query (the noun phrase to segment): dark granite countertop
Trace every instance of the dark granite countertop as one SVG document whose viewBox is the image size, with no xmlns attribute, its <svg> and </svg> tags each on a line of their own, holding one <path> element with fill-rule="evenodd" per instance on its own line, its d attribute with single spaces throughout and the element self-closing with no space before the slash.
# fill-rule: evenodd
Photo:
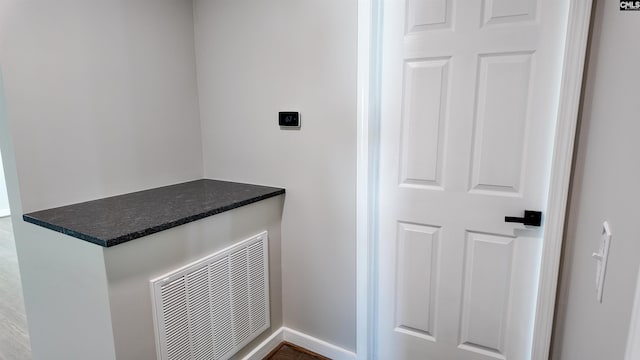
<svg viewBox="0 0 640 360">
<path fill-rule="evenodd" d="M 112 246 L 197 220 L 285 193 L 285 189 L 247 184 L 205 179 L 142 191 L 40 211 L 22 215 L 25 221 L 105 247 Z"/>
</svg>

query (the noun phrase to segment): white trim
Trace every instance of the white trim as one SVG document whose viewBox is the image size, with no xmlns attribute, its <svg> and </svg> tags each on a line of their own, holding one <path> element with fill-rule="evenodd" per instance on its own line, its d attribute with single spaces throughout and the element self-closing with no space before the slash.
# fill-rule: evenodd
<svg viewBox="0 0 640 360">
<path fill-rule="evenodd" d="M 369 138 L 368 134 L 369 128 L 370 65 L 371 13 L 371 0 L 358 0 L 357 88 L 357 185 L 356 234 L 356 316 L 356 349 L 360 359 L 367 359 L 370 322 L 374 318 L 370 316 L 369 295 L 371 286 L 369 274 L 369 242 L 370 236 L 369 232 L 370 184 L 369 167 L 370 169 Z"/>
<path fill-rule="evenodd" d="M 10 209 L 0 209 L 0 218 L 10 216 Z"/>
<path fill-rule="evenodd" d="M 284 342 L 286 341 L 316 353 L 334 360 L 354 360 L 357 358 L 355 353 L 349 351 L 334 345 L 295 330 L 289 328 L 283 327 Z"/>
<path fill-rule="evenodd" d="M 568 198 L 577 122 L 581 95 L 582 83 L 592 7 L 592 0 L 571 0 L 569 9 L 559 104 L 558 116 L 552 162 L 548 202 L 545 222 L 544 239 L 540 269 L 539 287 L 534 328 L 532 352 L 531 359 L 536 360 L 548 360 L 553 325 L 556 295 L 567 202 Z"/>
<path fill-rule="evenodd" d="M 259 360 L 263 359 L 280 344 L 284 341 L 288 342 L 334 360 L 357 360 L 356 354 L 347 350 L 342 348 L 298 331 L 285 327 L 281 327 L 245 356 L 242 360 Z"/>
<path fill-rule="evenodd" d="M 378 144 L 379 134 L 379 90 L 377 90 L 379 82 L 380 21 L 382 0 L 358 0 L 357 79 L 357 185 L 356 236 L 356 348 L 359 359 L 365 360 L 372 359 L 374 354 L 375 304 L 376 269 L 375 252 L 377 197 Z"/>
<path fill-rule="evenodd" d="M 272 351 L 284 340 L 283 327 L 281 327 L 245 356 L 242 360 L 262 360 Z"/>
<path fill-rule="evenodd" d="M 625 355 L 625 360 L 632 360 L 640 358 L 640 269 L 638 272 L 635 296 L 633 310 L 629 330 Z"/>
</svg>

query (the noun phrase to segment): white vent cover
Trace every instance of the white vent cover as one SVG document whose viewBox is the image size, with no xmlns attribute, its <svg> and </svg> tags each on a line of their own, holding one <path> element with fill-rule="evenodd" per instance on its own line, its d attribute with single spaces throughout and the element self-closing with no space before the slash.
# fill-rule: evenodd
<svg viewBox="0 0 640 360">
<path fill-rule="evenodd" d="M 266 231 L 251 238 L 155 279 L 151 280 L 151 286 L 158 358 L 164 360 L 192 359 L 197 360 L 211 359 L 226 360 L 270 326 L 270 314 L 268 280 L 268 236 Z"/>
</svg>

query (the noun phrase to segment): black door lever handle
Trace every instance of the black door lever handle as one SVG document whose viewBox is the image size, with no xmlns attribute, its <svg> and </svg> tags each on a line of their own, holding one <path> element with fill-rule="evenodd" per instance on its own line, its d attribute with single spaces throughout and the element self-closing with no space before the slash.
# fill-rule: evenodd
<svg viewBox="0 0 640 360">
<path fill-rule="evenodd" d="M 505 222 L 518 223 L 522 223 L 527 226 L 541 226 L 542 212 L 538 211 L 525 210 L 523 218 L 506 216 L 505 218 Z"/>
</svg>

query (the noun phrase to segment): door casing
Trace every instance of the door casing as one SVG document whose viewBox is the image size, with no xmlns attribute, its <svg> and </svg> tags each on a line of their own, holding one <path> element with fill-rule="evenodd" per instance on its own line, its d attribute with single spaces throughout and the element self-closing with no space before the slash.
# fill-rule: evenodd
<svg viewBox="0 0 640 360">
<path fill-rule="evenodd" d="M 357 338 L 356 349 L 358 359 L 376 359 L 375 352 L 377 258 L 377 175 L 379 156 L 380 116 L 379 112 L 380 96 L 379 88 L 381 72 L 380 62 L 381 40 L 381 21 L 384 11 L 383 0 L 358 0 L 357 123 L 357 224 L 356 232 L 357 272 L 356 314 L 357 318 Z M 531 359 L 536 360 L 548 359 L 551 339 L 566 209 L 568 197 L 575 137 L 593 0 L 570 0 L 564 55 L 558 114 L 553 151 L 549 192 L 545 219 L 544 242 L 542 253 Z"/>
</svg>

